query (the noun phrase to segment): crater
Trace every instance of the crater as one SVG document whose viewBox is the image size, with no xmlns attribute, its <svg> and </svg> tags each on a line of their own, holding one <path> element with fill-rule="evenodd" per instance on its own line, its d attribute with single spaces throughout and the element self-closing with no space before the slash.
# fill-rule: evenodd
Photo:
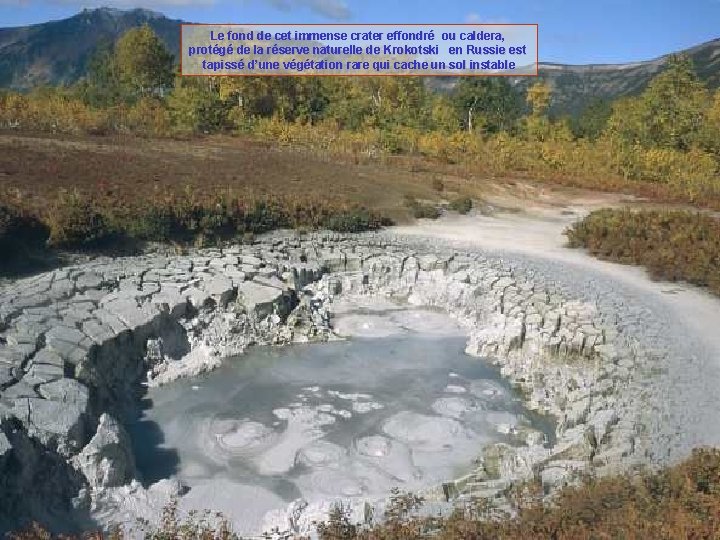
<svg viewBox="0 0 720 540">
<path fill-rule="evenodd" d="M 384 499 L 394 487 L 410 491 L 422 490 L 470 473 L 482 447 L 491 442 L 515 443 L 510 433 L 520 426 L 549 440 L 555 429 L 551 421 L 525 410 L 519 396 L 488 362 L 465 355 L 467 336 L 451 317 L 433 310 L 413 309 L 383 302 L 353 310 L 340 307 L 337 326 L 349 339 L 327 343 L 252 348 L 244 355 L 225 359 L 217 371 L 149 390 L 149 407 L 144 411 L 139 425 L 150 423 L 160 427 L 162 445 L 153 444 L 132 424 L 130 428 L 140 471 L 148 484 L 161 479 L 165 471 L 162 461 L 169 448 L 178 455 L 177 479 L 190 490 L 180 501 L 181 510 L 207 509 L 206 492 L 263 493 L 258 497 L 243 497 L 243 504 L 226 508 L 237 532 L 254 535 L 272 528 L 296 498 L 320 509 L 335 501 L 357 505 Z M 362 321 L 372 321 L 372 334 Z"/>
</svg>

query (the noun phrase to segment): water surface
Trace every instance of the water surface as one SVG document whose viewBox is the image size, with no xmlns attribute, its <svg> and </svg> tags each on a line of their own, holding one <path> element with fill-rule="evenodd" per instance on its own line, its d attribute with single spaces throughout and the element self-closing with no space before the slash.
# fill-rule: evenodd
<svg viewBox="0 0 720 540">
<path fill-rule="evenodd" d="M 462 334 L 427 337 L 410 331 L 381 338 L 358 338 L 330 343 L 251 348 L 244 356 L 227 359 L 219 370 L 191 380 L 179 381 L 149 392 L 151 406 L 132 429 L 138 464 L 147 483 L 175 473 L 190 489 L 185 504 L 222 510 L 242 522 L 241 529 L 254 532 L 266 521 L 268 513 L 301 497 L 310 503 L 337 499 L 382 498 L 395 486 L 407 490 L 436 485 L 470 471 L 482 445 L 493 441 L 512 440 L 511 433 L 531 424 L 530 416 L 496 370 L 483 361 L 463 354 L 466 339 Z M 161 444 L 150 444 L 149 426 L 160 427 Z M 177 467 L 168 471 L 167 451 L 177 452 Z"/>
</svg>

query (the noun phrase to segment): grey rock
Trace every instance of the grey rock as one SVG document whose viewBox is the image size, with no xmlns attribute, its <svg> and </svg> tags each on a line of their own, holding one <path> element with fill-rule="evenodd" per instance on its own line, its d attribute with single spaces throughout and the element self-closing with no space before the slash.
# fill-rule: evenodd
<svg viewBox="0 0 720 540">
<path fill-rule="evenodd" d="M 238 286 L 238 300 L 244 304 L 249 313 L 254 314 L 257 318 L 261 319 L 273 313 L 274 309 L 282 303 L 283 294 L 281 290 L 275 287 L 271 287 L 252 282 L 244 282 Z"/>
<path fill-rule="evenodd" d="M 128 435 L 123 428 L 112 416 L 103 413 L 100 418 L 97 431 L 90 441 L 72 461 L 82 472 L 93 489 L 121 486 L 129 483 L 137 476 L 135 462 Z"/>
<path fill-rule="evenodd" d="M 12 446 L 10 442 L 4 432 L 0 431 L 0 461 L 7 457 L 12 450 Z"/>
<path fill-rule="evenodd" d="M 33 386 L 25 381 L 21 380 L 10 386 L 3 391 L 2 398 L 8 401 L 13 401 L 20 398 L 35 397 L 38 395 Z"/>
</svg>

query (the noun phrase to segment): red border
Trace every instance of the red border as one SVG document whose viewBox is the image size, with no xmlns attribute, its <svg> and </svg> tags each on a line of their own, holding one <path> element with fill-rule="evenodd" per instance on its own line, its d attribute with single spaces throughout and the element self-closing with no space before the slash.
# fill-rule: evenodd
<svg viewBox="0 0 720 540">
<path fill-rule="evenodd" d="M 389 77 L 431 77 L 435 76 L 442 77 L 539 77 L 539 23 L 456 23 L 439 23 L 435 24 L 413 23 L 404 24 L 382 23 L 299 23 L 295 24 L 273 23 L 262 24 L 256 23 L 249 24 L 237 23 L 180 23 L 180 76 L 187 77 Z M 443 26 L 536 26 L 536 74 L 481 74 L 435 73 L 425 74 L 421 73 L 403 74 L 307 74 L 300 73 L 296 74 L 247 74 L 243 73 L 233 74 L 184 74 L 182 70 L 183 48 L 183 26 L 239 26 L 243 27 L 262 26 L 281 26 L 285 27 L 296 26 L 389 26 L 397 27 L 404 26 L 430 26 L 434 27 Z"/>
</svg>

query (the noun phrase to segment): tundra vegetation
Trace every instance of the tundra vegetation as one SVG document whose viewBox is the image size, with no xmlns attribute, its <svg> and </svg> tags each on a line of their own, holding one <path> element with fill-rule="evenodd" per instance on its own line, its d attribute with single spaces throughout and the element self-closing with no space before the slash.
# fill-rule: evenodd
<svg viewBox="0 0 720 540">
<path fill-rule="evenodd" d="M 419 167 L 456 166 L 469 173 L 472 183 L 483 177 L 524 177 L 571 186 L 621 191 L 663 200 L 720 209 L 720 90 L 713 94 L 699 81 L 688 58 L 674 57 L 641 94 L 612 103 L 593 102 L 576 118 L 551 118 L 548 113 L 553 90 L 540 80 L 522 95 L 504 78 L 461 78 L 450 93 L 429 92 L 421 78 L 389 77 L 326 78 L 314 77 L 252 77 L 184 78 L 177 75 L 172 57 L 148 26 L 130 30 L 113 45 L 101 47 L 88 63 L 87 75 L 73 87 L 41 87 L 27 94 L 0 93 L 0 127 L 18 132 L 48 132 L 71 135 L 116 134 L 158 138 L 184 138 L 221 133 L 302 148 L 312 153 L 357 162 L 409 155 L 425 162 Z M 383 221 L 377 212 L 346 200 L 335 204 L 319 196 L 308 200 L 278 196 L 263 199 L 241 192 L 218 198 L 215 194 L 189 195 L 181 181 L 170 193 L 117 206 L 93 193 L 77 193 L 70 180 L 61 193 L 49 194 L 44 211 L 24 209 L 22 203 L 4 193 L 2 204 L 7 215 L 23 211 L 49 230 L 49 244 L 81 248 L 123 237 L 157 240 L 208 240 L 281 226 L 332 227 L 350 231 L 376 227 Z M 405 205 L 415 217 L 435 217 L 440 214 L 434 205 L 412 202 Z M 467 211 L 466 193 L 458 193 L 450 208 Z"/>
<path fill-rule="evenodd" d="M 678 211 L 635 211 L 627 209 L 602 209 L 591 213 L 587 217 L 571 226 L 566 232 L 571 247 L 585 247 L 590 253 L 603 259 L 645 266 L 654 278 L 672 281 L 684 281 L 705 287 L 720 296 L 720 220 L 703 214 Z"/>
<path fill-rule="evenodd" d="M 587 478 L 579 485 L 563 488 L 549 505 L 543 502 L 542 487 L 531 484 L 517 487 L 510 495 L 511 508 L 501 511 L 481 501 L 475 501 L 447 517 L 417 517 L 423 499 L 408 493 L 394 492 L 387 511 L 387 520 L 382 523 L 368 526 L 353 523 L 341 505 L 333 509 L 327 522 L 319 526 L 319 537 L 323 540 L 405 540 L 420 538 L 447 540 L 548 539 L 568 540 L 597 538 L 660 539 L 694 538 L 699 539 L 715 539 L 720 531 L 720 450 L 698 448 L 686 461 L 659 471 L 644 471 L 630 475 L 597 479 Z M 239 538 L 219 514 L 194 514 L 188 517 L 179 516 L 176 505 L 171 504 L 165 510 L 157 527 L 144 525 L 144 537 L 150 540 L 229 540 Z M 70 536 L 54 536 L 36 524 L 23 531 L 10 534 L 11 540 L 45 540 L 78 538 Z M 123 540 L 123 533 L 116 531 L 109 534 L 89 533 L 81 537 L 90 540 Z"/>
</svg>

